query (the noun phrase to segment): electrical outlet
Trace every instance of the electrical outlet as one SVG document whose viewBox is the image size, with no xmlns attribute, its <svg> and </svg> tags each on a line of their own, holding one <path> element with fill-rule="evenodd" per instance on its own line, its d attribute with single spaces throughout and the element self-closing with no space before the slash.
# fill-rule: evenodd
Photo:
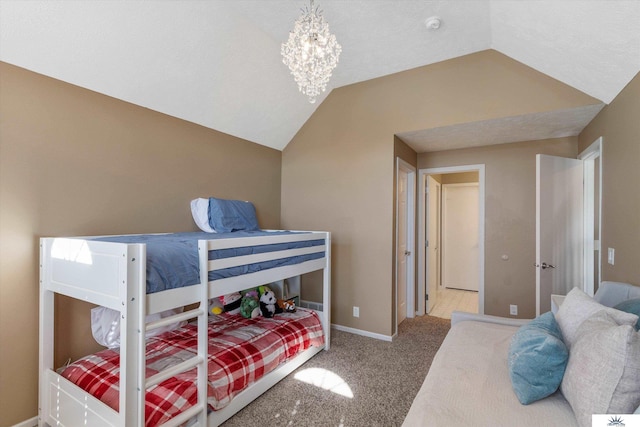
<svg viewBox="0 0 640 427">
<path fill-rule="evenodd" d="M 353 317 L 359 317 L 359 307 L 355 306 L 353 308 Z"/>
<path fill-rule="evenodd" d="M 518 307 L 519 306 L 511 304 L 513 305 L 510 305 L 510 315 L 515 316 L 518 314 Z"/>
</svg>

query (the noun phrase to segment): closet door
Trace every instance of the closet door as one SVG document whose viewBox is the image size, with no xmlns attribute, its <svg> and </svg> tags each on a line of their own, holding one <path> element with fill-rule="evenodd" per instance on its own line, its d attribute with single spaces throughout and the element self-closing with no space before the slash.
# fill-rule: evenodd
<svg viewBox="0 0 640 427">
<path fill-rule="evenodd" d="M 463 184 L 443 184 L 442 189 L 442 210 L 443 229 L 442 234 L 442 261 L 443 265 L 442 278 L 442 285 L 447 288 L 478 291 L 478 244 L 479 240 L 478 217 L 478 183 L 467 183 Z"/>
</svg>

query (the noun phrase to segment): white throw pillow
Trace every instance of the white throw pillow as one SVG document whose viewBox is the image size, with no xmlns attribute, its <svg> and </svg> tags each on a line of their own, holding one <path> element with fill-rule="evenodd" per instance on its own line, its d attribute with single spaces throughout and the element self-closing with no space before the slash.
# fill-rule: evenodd
<svg viewBox="0 0 640 427">
<path fill-rule="evenodd" d="M 557 322 L 563 335 L 563 339 L 566 345 L 570 350 L 576 338 L 576 333 L 583 322 L 597 312 L 603 310 L 610 314 L 617 324 L 622 325 L 633 325 L 638 321 L 638 316 L 608 307 L 602 305 L 578 288 L 573 288 L 567 295 L 555 316 Z"/>
<path fill-rule="evenodd" d="M 120 346 L 120 313 L 115 310 L 100 306 L 91 309 L 91 322 L 92 334 L 97 343 L 108 348 L 116 348 Z M 145 338 L 150 338 L 186 325 L 187 321 L 180 321 L 145 332 Z M 183 312 L 183 308 L 171 309 L 158 313 L 147 315 L 145 319 L 146 323 L 159 320 Z"/>
<path fill-rule="evenodd" d="M 203 231 L 211 233 L 217 232 L 210 226 L 209 221 L 209 199 L 205 198 L 198 198 L 191 201 L 191 210 L 194 221 L 199 228 Z"/>
<path fill-rule="evenodd" d="M 571 406 L 580 427 L 591 427 L 591 414 L 630 414 L 640 405 L 640 335 L 631 325 L 619 325 L 609 312 L 599 311 L 584 322 L 577 331 L 576 340 L 570 352 L 567 366 L 561 385 L 561 391 Z"/>
</svg>

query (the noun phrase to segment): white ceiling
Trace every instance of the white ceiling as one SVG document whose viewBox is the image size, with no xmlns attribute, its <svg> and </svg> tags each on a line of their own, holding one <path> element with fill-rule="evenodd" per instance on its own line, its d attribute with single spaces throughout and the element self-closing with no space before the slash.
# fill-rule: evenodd
<svg viewBox="0 0 640 427">
<path fill-rule="evenodd" d="M 280 57 L 280 44 L 286 40 L 300 9 L 309 3 L 305 0 L 115 1 L 56 0 L 40 1 L 0 0 L 0 60 L 55 78 L 270 147 L 282 150 L 323 100 L 311 105 L 298 89 Z M 608 104 L 640 70 L 640 0 L 484 0 L 462 1 L 374 0 L 316 0 L 344 51 L 330 83 L 330 89 L 483 50 L 494 49 Z M 507 118 L 480 124 L 483 129 L 495 127 L 498 136 L 517 126 L 541 120 L 566 128 L 585 126 L 597 111 L 562 112 L 558 117 L 581 118 L 572 125 L 552 117 Z M 428 151 L 429 130 L 409 133 L 415 147 Z M 438 31 L 427 30 L 424 19 L 434 15 L 440 16 L 444 23 Z M 466 129 L 449 129 L 464 146 Z M 557 134 L 559 129 L 550 129 L 549 134 Z M 444 129 L 432 130 L 431 137 Z"/>
</svg>

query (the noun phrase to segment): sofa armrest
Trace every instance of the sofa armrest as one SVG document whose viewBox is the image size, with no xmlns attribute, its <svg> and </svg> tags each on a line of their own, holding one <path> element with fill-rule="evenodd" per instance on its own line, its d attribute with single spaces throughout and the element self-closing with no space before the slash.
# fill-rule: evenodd
<svg viewBox="0 0 640 427">
<path fill-rule="evenodd" d="M 456 311 L 451 313 L 451 324 L 452 326 L 462 321 L 476 321 L 492 323 L 505 325 L 519 327 L 529 322 L 532 319 L 517 319 L 507 318 L 496 316 L 472 313 Z"/>
<path fill-rule="evenodd" d="M 599 286 L 598 290 L 593 297 L 595 301 L 609 307 L 613 307 L 623 301 L 635 298 L 640 298 L 640 286 L 635 286 L 628 283 L 605 281 L 603 281 Z"/>
</svg>

